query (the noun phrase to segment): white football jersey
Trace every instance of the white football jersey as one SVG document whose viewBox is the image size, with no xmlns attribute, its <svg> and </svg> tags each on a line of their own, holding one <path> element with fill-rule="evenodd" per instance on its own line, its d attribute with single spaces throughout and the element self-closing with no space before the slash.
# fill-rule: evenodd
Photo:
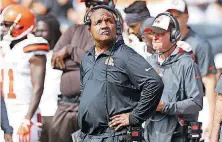
<svg viewBox="0 0 222 142">
<path fill-rule="evenodd" d="M 0 87 L 5 99 L 8 115 L 10 125 L 14 128 L 13 135 L 13 141 L 18 142 L 18 134 L 17 136 L 18 129 L 26 115 L 28 111 L 31 99 L 33 86 L 32 87 L 31 76 L 30 63 L 29 61 L 33 56 L 38 55 L 46 55 L 49 50 L 48 42 L 44 39 L 40 37 L 36 37 L 30 33 L 27 38 L 22 41 L 18 43 L 10 50 L 10 42 L 6 41 L 7 40 L 0 41 L 1 50 L 0 55 L 0 60 L 1 82 L 1 87 Z M 31 126 L 31 141 L 38 141 L 40 132 L 40 128 L 35 125 Z M 35 124 L 37 124 L 37 111 L 34 115 L 31 121 Z"/>
<path fill-rule="evenodd" d="M 53 51 L 49 51 L 47 54 L 46 72 L 45 74 L 44 91 L 42 96 L 41 99 L 39 106 L 40 112 L 41 112 L 41 116 L 54 116 L 56 112 L 57 108 L 58 98 L 58 94 L 61 94 L 60 89 L 60 84 L 62 72 L 61 70 L 53 69 L 51 66 L 51 61 L 53 53 Z"/>
<path fill-rule="evenodd" d="M 34 35 L 30 34 L 27 39 L 24 40 L 18 43 L 17 43 L 11 50 L 9 46 L 10 42 L 1 41 L 0 46 L 2 46 L 2 54 L 1 58 L 2 62 L 1 69 L 1 79 L 3 83 L 2 82 L 3 93 L 6 103 L 6 104 L 10 102 L 10 103 L 18 105 L 25 105 L 30 104 L 30 101 L 32 93 L 32 86 L 30 70 L 30 64 L 29 60 L 35 55 L 44 55 L 48 53 L 49 48 L 48 44 L 46 40 L 40 37 L 35 37 Z"/>
</svg>

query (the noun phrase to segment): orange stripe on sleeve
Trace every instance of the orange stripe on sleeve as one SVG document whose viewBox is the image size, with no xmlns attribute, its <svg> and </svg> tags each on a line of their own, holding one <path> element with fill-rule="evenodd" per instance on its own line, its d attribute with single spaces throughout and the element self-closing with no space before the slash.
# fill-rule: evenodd
<svg viewBox="0 0 222 142">
<path fill-rule="evenodd" d="M 49 45 L 45 44 L 33 44 L 35 45 L 30 45 L 25 47 L 23 50 L 25 53 L 33 51 L 49 51 L 50 47 L 49 49 Z"/>
</svg>

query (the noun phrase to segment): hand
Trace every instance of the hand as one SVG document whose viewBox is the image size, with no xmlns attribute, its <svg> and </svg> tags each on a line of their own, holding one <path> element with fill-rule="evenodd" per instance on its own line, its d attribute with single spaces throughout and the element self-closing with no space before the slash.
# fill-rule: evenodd
<svg viewBox="0 0 222 142">
<path fill-rule="evenodd" d="M 67 51 L 66 47 L 63 47 L 63 48 L 56 52 L 54 52 L 51 62 L 52 66 L 52 68 L 58 67 L 55 65 L 58 65 L 60 69 L 65 69 L 65 65 L 64 60 L 66 56 L 67 58 Z"/>
<path fill-rule="evenodd" d="M 5 142 L 13 142 L 12 139 L 12 134 L 10 133 L 4 133 L 4 136 Z"/>
<path fill-rule="evenodd" d="M 212 128 L 212 132 L 210 138 L 210 142 L 218 142 L 219 141 L 218 138 L 219 135 L 218 132 L 220 128 L 220 124 L 216 124 L 218 125 L 214 125 Z"/>
<path fill-rule="evenodd" d="M 165 107 L 165 103 L 161 100 L 158 105 L 156 111 L 163 111 L 161 110 Z"/>
<path fill-rule="evenodd" d="M 209 121 L 207 126 L 208 127 L 204 128 L 203 132 L 203 136 L 205 139 L 206 142 L 208 140 L 209 141 L 211 136 L 212 130 L 212 126 L 213 122 L 211 121 Z"/>
<path fill-rule="evenodd" d="M 128 126 L 129 124 L 129 113 L 125 113 L 123 114 L 119 114 L 112 117 L 111 118 L 111 122 L 110 120 L 109 125 L 110 127 L 115 129 L 115 131 L 116 131 L 125 126 Z"/>
<path fill-rule="evenodd" d="M 18 130 L 17 134 L 19 135 L 19 142 L 30 142 L 30 134 L 32 123 L 30 120 L 26 119 L 24 119 L 21 125 Z"/>
</svg>

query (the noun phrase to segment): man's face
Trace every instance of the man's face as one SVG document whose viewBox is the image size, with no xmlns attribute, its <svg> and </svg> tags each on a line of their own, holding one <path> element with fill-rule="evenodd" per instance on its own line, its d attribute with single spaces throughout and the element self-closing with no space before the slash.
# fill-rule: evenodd
<svg viewBox="0 0 222 142">
<path fill-rule="evenodd" d="M 170 32 L 166 32 L 164 33 L 159 33 L 161 34 L 155 33 L 154 34 L 152 43 L 153 45 L 153 49 L 157 51 L 158 52 L 163 52 L 167 50 L 171 45 L 170 38 Z"/>
<path fill-rule="evenodd" d="M 184 26 L 185 28 L 187 26 L 187 22 L 189 17 L 188 14 L 183 13 L 176 10 L 168 10 L 168 12 L 170 12 L 177 20 L 179 24 L 181 32 L 183 28 L 184 30 Z"/>
<path fill-rule="evenodd" d="M 95 41 L 102 42 L 111 42 L 116 39 L 116 25 L 114 16 L 108 11 L 104 9 L 99 9 L 94 12 L 93 13 L 91 17 L 91 22 L 90 31 Z"/>
<path fill-rule="evenodd" d="M 46 39 L 47 40 L 49 40 L 49 28 L 47 23 L 46 25 L 46 23 L 42 21 L 38 21 L 36 25 L 35 34 L 37 37 L 42 37 Z"/>
<path fill-rule="evenodd" d="M 141 23 L 143 22 L 139 22 L 137 23 L 128 25 L 129 29 L 129 34 L 133 34 L 136 35 L 141 41 L 140 29 Z"/>
<path fill-rule="evenodd" d="M 141 34 L 142 41 L 146 43 L 148 45 L 152 45 L 153 36 L 153 32 L 150 30 L 145 32 L 144 32 L 142 36 Z"/>
<path fill-rule="evenodd" d="M 10 28 L 10 26 L 14 23 L 8 22 L 4 22 L 0 23 L 0 35 L 1 37 L 5 36 L 8 32 Z"/>
</svg>

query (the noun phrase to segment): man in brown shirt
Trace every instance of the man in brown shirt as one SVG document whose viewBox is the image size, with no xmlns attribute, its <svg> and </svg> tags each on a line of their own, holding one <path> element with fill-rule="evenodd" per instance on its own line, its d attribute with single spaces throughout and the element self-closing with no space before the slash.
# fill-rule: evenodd
<svg viewBox="0 0 222 142">
<path fill-rule="evenodd" d="M 79 25 L 75 24 L 68 29 L 61 37 L 57 43 L 54 49 L 54 54 L 52 60 L 52 67 L 59 69 L 64 71 L 62 75 L 61 80 L 60 90 L 62 94 L 62 98 L 58 105 L 58 108 L 53 120 L 50 142 L 72 142 L 71 134 L 77 130 L 78 130 L 77 119 L 77 115 L 79 102 L 80 90 L 80 71 L 79 73 L 80 62 L 83 55 L 89 48 L 93 46 L 93 40 L 91 36 L 88 31 L 88 26 L 84 25 Z M 92 7 L 96 5 L 109 4 L 110 0 L 81 0 L 81 2 L 85 2 L 86 10 L 88 10 Z"/>
</svg>

